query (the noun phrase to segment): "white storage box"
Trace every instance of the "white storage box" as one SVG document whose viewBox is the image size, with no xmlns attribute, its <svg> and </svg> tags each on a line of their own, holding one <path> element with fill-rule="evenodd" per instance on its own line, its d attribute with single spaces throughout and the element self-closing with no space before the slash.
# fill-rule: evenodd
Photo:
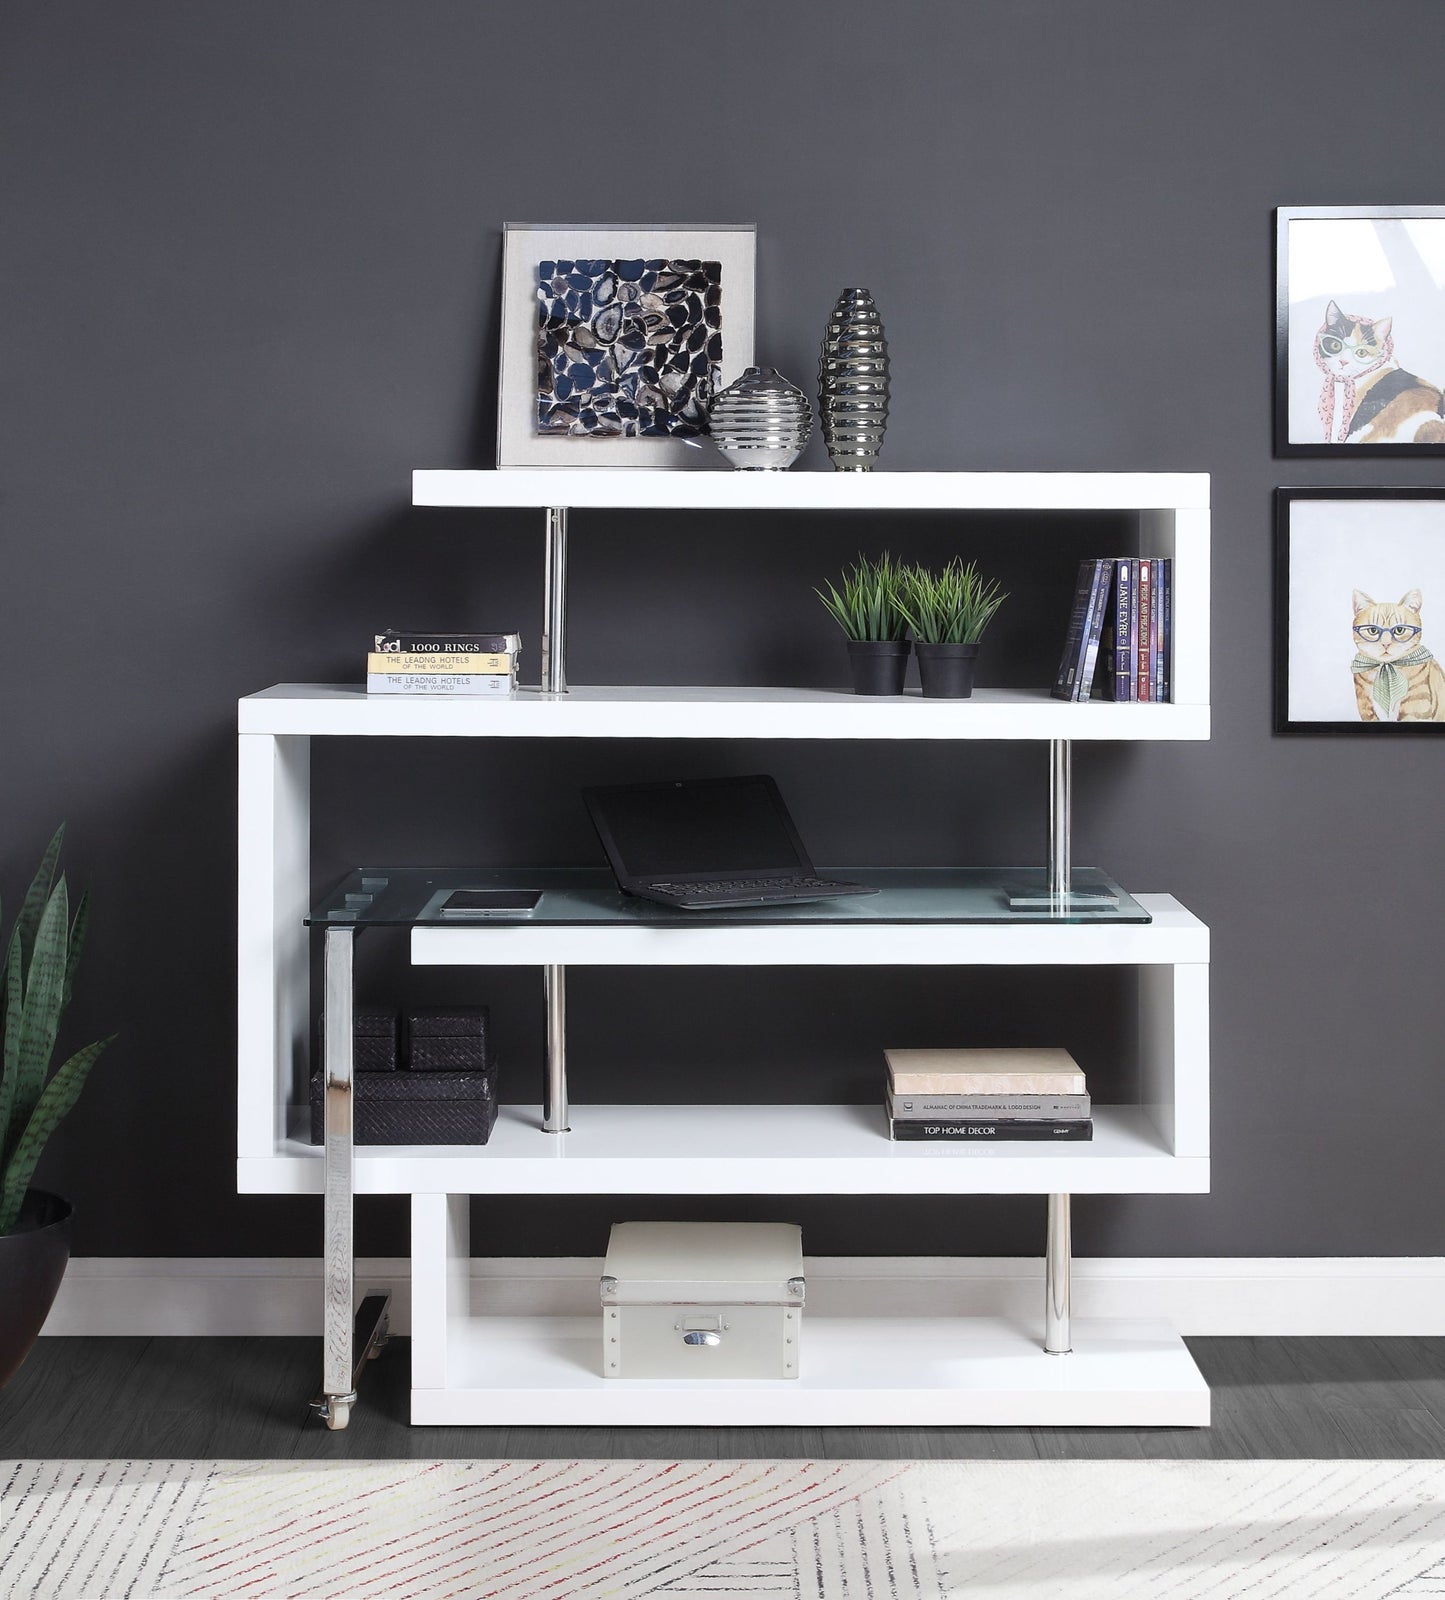
<svg viewBox="0 0 1445 1600">
<path fill-rule="evenodd" d="M 612 1226 L 601 1285 L 604 1377 L 619 1378 L 688 1379 L 701 1377 L 723 1379 L 794 1378 L 799 1375 L 804 1284 L 800 1229 L 797 1225 L 765 1223 L 629 1222 Z"/>
</svg>

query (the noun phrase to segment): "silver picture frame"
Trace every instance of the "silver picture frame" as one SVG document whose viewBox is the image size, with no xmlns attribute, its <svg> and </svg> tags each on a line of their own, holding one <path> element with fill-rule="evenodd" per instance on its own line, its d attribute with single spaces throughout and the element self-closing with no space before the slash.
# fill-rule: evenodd
<svg viewBox="0 0 1445 1600">
<path fill-rule="evenodd" d="M 508 223 L 504 225 L 497 435 L 498 468 L 601 467 L 677 469 L 715 468 L 721 463 L 706 437 L 587 436 L 539 430 L 539 317 L 538 264 L 545 260 L 699 260 L 719 263 L 722 344 L 717 388 L 726 387 L 753 364 L 756 230 L 752 224 L 690 226 Z"/>
</svg>

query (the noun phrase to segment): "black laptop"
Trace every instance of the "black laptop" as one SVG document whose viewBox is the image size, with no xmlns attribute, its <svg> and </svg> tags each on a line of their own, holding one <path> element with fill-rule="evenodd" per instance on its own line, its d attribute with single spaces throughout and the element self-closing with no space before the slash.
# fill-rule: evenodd
<svg viewBox="0 0 1445 1600">
<path fill-rule="evenodd" d="M 773 778 L 761 776 L 590 788 L 582 793 L 621 890 L 670 906 L 693 910 L 764 906 L 878 892 L 874 888 L 817 876 Z"/>
</svg>

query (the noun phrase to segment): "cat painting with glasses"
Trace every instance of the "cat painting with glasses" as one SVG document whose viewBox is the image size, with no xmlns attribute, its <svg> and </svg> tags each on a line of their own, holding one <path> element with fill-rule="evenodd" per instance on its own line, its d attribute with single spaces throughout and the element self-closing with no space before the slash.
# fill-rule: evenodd
<svg viewBox="0 0 1445 1600">
<path fill-rule="evenodd" d="M 1355 651 L 1352 667 L 1356 700 L 1361 719 L 1366 722 L 1445 722 L 1445 671 L 1422 641 L 1422 594 L 1417 588 L 1406 593 L 1397 604 L 1378 603 L 1359 589 L 1353 592 L 1353 639 Z"/>
<path fill-rule="evenodd" d="M 1318 409 L 1327 442 L 1358 444 L 1445 444 L 1445 392 L 1400 367 L 1395 359 L 1391 317 L 1369 318 L 1343 312 L 1332 299 L 1314 342 L 1314 360 L 1325 376 Z"/>
</svg>

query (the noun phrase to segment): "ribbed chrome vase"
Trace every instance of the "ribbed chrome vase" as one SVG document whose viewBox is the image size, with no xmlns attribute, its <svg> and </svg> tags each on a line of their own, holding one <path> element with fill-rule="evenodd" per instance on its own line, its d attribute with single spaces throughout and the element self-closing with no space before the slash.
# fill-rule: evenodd
<svg viewBox="0 0 1445 1600">
<path fill-rule="evenodd" d="M 805 394 L 772 368 L 748 367 L 738 379 L 715 396 L 709 408 L 709 430 L 713 441 L 732 467 L 744 470 L 784 470 L 793 463 L 811 438 L 813 423 L 811 406 Z"/>
<path fill-rule="evenodd" d="M 819 370 L 819 406 L 826 447 L 836 469 L 848 471 L 871 471 L 881 448 L 888 414 L 889 386 L 889 357 L 881 319 L 870 293 L 862 288 L 846 288 L 831 312 L 821 350 Z"/>
</svg>

